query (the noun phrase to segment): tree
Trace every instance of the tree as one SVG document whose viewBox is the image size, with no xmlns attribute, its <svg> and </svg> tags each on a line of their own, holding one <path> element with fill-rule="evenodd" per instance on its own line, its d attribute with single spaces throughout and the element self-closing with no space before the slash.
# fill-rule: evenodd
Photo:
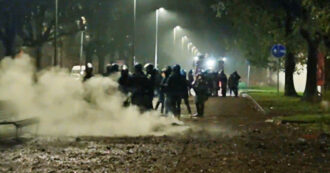
<svg viewBox="0 0 330 173">
<path fill-rule="evenodd" d="M 316 88 L 316 56 L 320 41 L 321 41 L 320 30 L 329 31 L 329 25 L 324 23 L 329 21 L 329 2 L 317 0 L 310 1 L 304 0 L 282 0 L 276 1 L 254 0 L 238 1 L 240 0 L 230 1 L 226 1 L 222 0 L 213 7 L 218 13 L 218 17 L 225 17 L 234 22 L 239 21 L 240 26 L 246 28 L 246 26 L 253 26 L 253 29 L 248 30 L 248 32 L 241 32 L 242 35 L 258 32 L 261 33 L 260 38 L 270 46 L 274 41 L 279 41 L 284 43 L 288 49 L 288 53 L 286 57 L 285 66 L 285 71 L 286 77 L 285 82 L 285 95 L 292 96 L 296 95 L 293 83 L 293 75 L 295 67 L 295 56 L 304 51 L 303 44 L 298 40 L 305 39 L 308 46 L 308 56 L 307 61 L 308 71 L 306 87 L 304 96 L 309 99 L 317 95 Z M 272 40 L 269 40 L 268 34 L 272 34 L 273 36 Z M 251 40 L 245 40 L 245 44 Z M 239 18 L 245 17 L 243 21 Z M 264 30 L 265 32 L 259 32 Z"/>
<path fill-rule="evenodd" d="M 18 34 L 22 38 L 24 46 L 33 47 L 35 48 L 36 61 L 36 65 L 39 70 L 41 68 L 42 48 L 43 45 L 48 42 L 54 41 L 55 37 L 54 26 L 55 28 L 54 5 L 54 1 L 50 0 L 42 0 L 44 1 L 36 0 L 29 0 L 25 5 L 25 12 L 24 10 L 25 19 L 22 24 L 22 28 Z M 76 20 L 79 19 L 79 9 L 75 5 L 74 1 L 67 2 L 59 1 L 59 26 L 57 36 L 59 38 L 63 36 L 71 35 L 75 34 L 79 30 L 76 24 Z"/>
<path fill-rule="evenodd" d="M 14 57 L 15 51 L 14 45 L 18 30 L 20 29 L 24 14 L 23 11 L 20 10 L 24 8 L 24 5 L 21 5 L 26 1 L 10 0 L 12 1 L 4 0 L 0 0 L 0 39 L 2 42 L 4 46 L 5 50 L 5 56 L 10 56 Z"/>
<path fill-rule="evenodd" d="M 317 80 L 316 76 L 317 70 L 317 57 L 322 40 L 325 46 L 329 49 L 328 41 L 328 37 L 330 33 L 330 13 L 329 15 L 330 7 L 330 1 L 314 0 L 306 1 L 308 0 L 302 0 L 301 5 L 301 16 L 299 21 L 300 27 L 299 27 L 301 35 L 307 43 L 308 51 L 307 68 L 307 77 L 306 88 L 304 94 L 304 99 L 311 101 L 314 101 L 318 94 L 317 91 Z"/>
<path fill-rule="evenodd" d="M 125 52 L 130 51 L 131 47 L 132 39 L 131 35 L 133 26 L 131 22 L 122 22 L 125 21 L 130 21 L 132 18 L 132 14 L 127 13 L 127 3 L 119 1 L 107 1 L 99 0 L 91 1 L 87 0 L 85 1 L 81 1 L 82 15 L 86 17 L 88 28 L 87 32 L 88 32 L 90 36 L 90 40 L 86 47 L 86 53 L 87 61 L 91 62 L 93 55 L 96 55 L 98 59 L 98 72 L 102 74 L 104 72 L 105 60 L 106 55 L 114 56 L 117 51 L 123 60 L 128 60 L 128 57 L 125 57 Z M 130 62 L 127 63 L 131 64 Z"/>
<path fill-rule="evenodd" d="M 293 29 L 293 23 L 295 16 L 294 12 L 289 10 L 290 3 L 282 4 L 277 1 L 276 2 L 264 1 L 253 1 L 249 0 L 245 1 L 221 1 L 212 7 L 217 11 L 217 16 L 231 22 L 238 34 L 236 37 L 240 39 L 239 45 L 241 45 L 242 50 L 246 52 L 247 58 L 251 64 L 262 67 L 267 67 L 271 64 L 269 62 L 270 48 L 273 43 L 282 43 L 286 45 L 288 53 L 285 59 L 285 95 L 290 96 L 296 96 L 297 94 L 294 87 L 293 76 L 295 69 L 295 47 L 290 40 L 294 39 L 297 35 Z M 286 6 L 286 8 L 281 8 L 281 6 Z"/>
</svg>

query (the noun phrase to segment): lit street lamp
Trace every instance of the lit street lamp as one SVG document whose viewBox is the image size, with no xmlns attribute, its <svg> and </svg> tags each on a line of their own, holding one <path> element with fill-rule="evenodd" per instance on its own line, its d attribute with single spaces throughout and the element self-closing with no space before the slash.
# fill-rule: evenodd
<svg viewBox="0 0 330 173">
<path fill-rule="evenodd" d="M 159 18 L 159 13 L 165 10 L 164 8 L 160 8 L 156 10 L 156 33 L 155 48 L 155 66 L 157 69 L 158 63 L 158 34 Z"/>
<path fill-rule="evenodd" d="M 82 73 L 83 71 L 83 67 L 82 69 L 83 63 L 83 52 L 84 40 L 84 36 L 86 28 L 87 21 L 85 17 L 83 16 L 82 16 L 79 21 L 79 27 L 81 31 L 80 49 L 80 69 Z"/>
<path fill-rule="evenodd" d="M 175 46 L 176 37 L 177 31 L 181 29 L 181 27 L 180 26 L 176 26 L 173 30 L 174 36 L 173 42 Z"/>
<path fill-rule="evenodd" d="M 133 26 L 134 24 L 133 28 L 134 26 L 133 31 L 133 43 L 132 47 L 133 59 L 133 67 L 136 62 L 136 57 L 135 53 L 136 41 L 135 34 L 136 36 L 136 6 L 137 8 L 136 0 L 134 0 L 134 11 L 133 24 L 134 22 Z"/>
<path fill-rule="evenodd" d="M 182 44 L 182 50 L 184 50 L 184 46 L 185 42 L 189 39 L 188 38 L 187 36 L 183 36 L 181 40 Z"/>
<path fill-rule="evenodd" d="M 193 45 L 190 41 L 187 46 L 188 51 L 190 51 L 190 49 Z"/>
<path fill-rule="evenodd" d="M 53 63 L 55 67 L 58 63 L 57 62 L 57 38 L 58 22 L 58 0 L 55 0 L 55 11 L 54 16 L 55 20 L 54 35 L 54 56 Z"/>
</svg>

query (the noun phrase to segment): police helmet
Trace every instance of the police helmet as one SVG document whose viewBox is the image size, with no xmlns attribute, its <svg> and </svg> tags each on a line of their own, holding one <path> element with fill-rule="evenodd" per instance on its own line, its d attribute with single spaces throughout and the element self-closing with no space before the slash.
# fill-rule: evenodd
<svg viewBox="0 0 330 173">
<path fill-rule="evenodd" d="M 173 68 L 173 72 L 178 73 L 180 73 L 181 68 L 180 65 L 176 64 Z"/>
<path fill-rule="evenodd" d="M 138 71 L 142 71 L 143 69 L 143 68 L 142 64 L 136 63 L 138 64 L 135 64 L 134 68 L 136 72 Z"/>
</svg>

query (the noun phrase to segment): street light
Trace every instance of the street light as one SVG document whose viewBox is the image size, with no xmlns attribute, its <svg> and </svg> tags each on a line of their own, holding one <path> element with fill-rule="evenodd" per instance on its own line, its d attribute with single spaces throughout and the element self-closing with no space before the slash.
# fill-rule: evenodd
<svg viewBox="0 0 330 173">
<path fill-rule="evenodd" d="M 133 28 L 134 26 L 133 31 L 133 43 L 132 47 L 133 59 L 133 67 L 136 62 L 135 48 L 136 40 L 135 36 L 136 34 L 136 11 L 137 5 L 136 0 L 134 0 L 134 9 L 133 24 L 134 22 L 133 26 L 134 24 Z"/>
<path fill-rule="evenodd" d="M 80 69 L 82 73 L 83 67 L 82 69 L 83 63 L 83 54 L 84 38 L 84 33 L 86 29 L 87 20 L 86 19 L 84 16 L 82 16 L 79 21 L 79 27 L 81 31 L 80 49 Z"/>
<path fill-rule="evenodd" d="M 58 0 L 55 0 L 55 11 L 54 16 L 55 20 L 54 35 L 54 59 L 53 61 L 55 67 L 58 63 L 57 62 L 57 38 L 58 22 Z"/>
<path fill-rule="evenodd" d="M 156 10 L 156 33 L 155 48 L 155 66 L 157 69 L 158 65 L 158 33 L 159 17 L 159 13 L 163 11 L 165 11 L 165 10 L 164 8 L 160 8 Z"/>
<path fill-rule="evenodd" d="M 190 51 L 190 47 L 194 45 L 190 42 L 189 42 L 187 46 L 188 51 Z"/>
<path fill-rule="evenodd" d="M 181 40 L 182 44 L 182 49 L 184 49 L 185 40 L 186 42 L 188 39 L 188 37 L 187 36 L 183 36 Z"/>
<path fill-rule="evenodd" d="M 174 39 L 173 40 L 175 45 L 176 37 L 176 32 L 182 28 L 180 26 L 176 26 L 177 27 L 174 27 L 173 31 L 174 35 Z"/>
</svg>

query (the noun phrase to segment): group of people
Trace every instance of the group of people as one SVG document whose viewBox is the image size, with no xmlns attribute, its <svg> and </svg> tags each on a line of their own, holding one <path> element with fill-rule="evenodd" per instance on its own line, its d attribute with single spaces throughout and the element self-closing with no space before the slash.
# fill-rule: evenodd
<svg viewBox="0 0 330 173">
<path fill-rule="evenodd" d="M 219 75 L 219 80 L 221 91 L 222 96 L 225 97 L 226 97 L 227 93 L 227 86 L 228 86 L 230 93 L 230 97 L 234 92 L 235 97 L 238 97 L 238 92 L 240 76 L 236 71 L 229 76 L 229 80 L 224 72 L 225 71 L 221 71 Z"/>
<path fill-rule="evenodd" d="M 160 108 L 161 113 L 167 115 L 168 113 L 172 113 L 180 119 L 182 99 L 187 108 L 188 113 L 192 115 L 191 108 L 189 102 L 189 97 L 191 89 L 193 89 L 195 93 L 195 101 L 197 112 L 194 116 L 199 117 L 204 117 L 204 105 L 210 95 L 209 84 L 207 78 L 208 73 L 201 73 L 195 74 L 191 69 L 188 74 L 179 66 L 181 65 L 168 66 L 160 71 L 155 68 L 153 64 L 146 64 L 144 67 L 141 63 L 134 66 L 134 71 L 131 75 L 126 65 L 121 67 L 117 64 L 112 64 L 107 66 L 105 76 L 109 76 L 115 73 L 120 73 L 120 76 L 118 80 L 120 91 L 127 95 L 127 99 L 124 104 L 125 107 L 131 104 L 138 106 L 141 111 L 157 110 Z M 238 92 L 238 81 L 240 77 L 235 71 L 229 78 L 228 82 L 230 90 L 234 92 L 236 97 Z M 222 93 L 225 97 L 227 90 L 227 77 L 222 71 L 219 75 L 218 80 L 221 84 Z M 84 81 L 92 77 L 92 71 L 87 64 Z M 158 99 L 156 105 L 153 105 L 153 101 L 156 96 Z"/>
</svg>

